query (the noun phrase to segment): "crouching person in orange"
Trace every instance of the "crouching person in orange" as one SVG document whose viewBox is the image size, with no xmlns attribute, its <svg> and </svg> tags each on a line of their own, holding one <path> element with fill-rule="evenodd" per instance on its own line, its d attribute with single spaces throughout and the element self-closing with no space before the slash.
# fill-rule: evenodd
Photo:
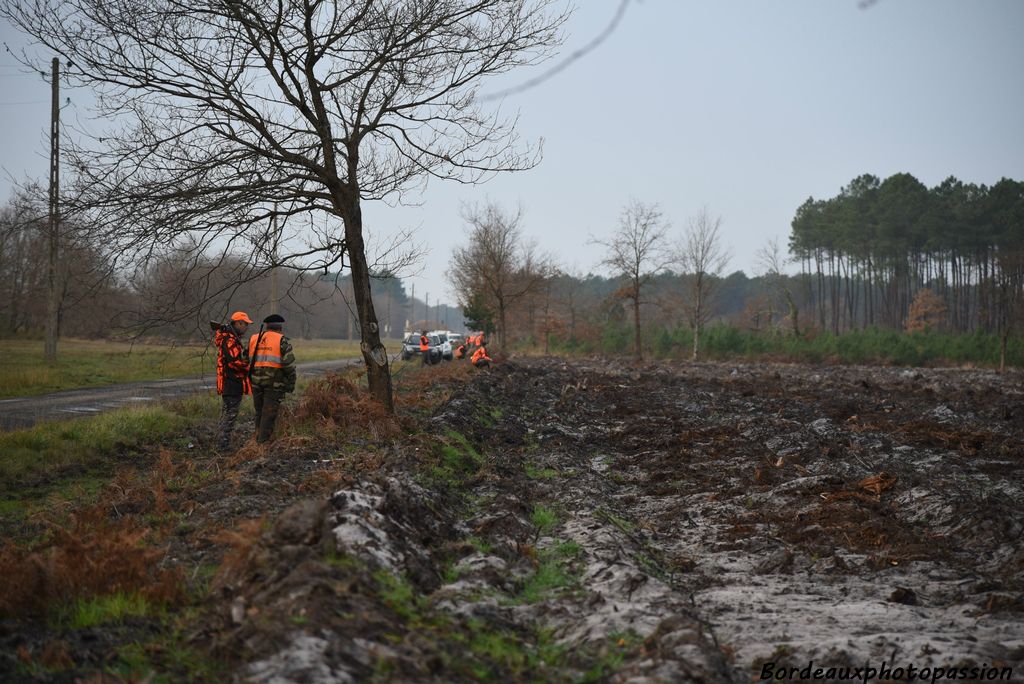
<svg viewBox="0 0 1024 684">
<path fill-rule="evenodd" d="M 251 375 L 256 427 L 256 442 L 261 443 L 269 441 L 274 429 L 280 404 L 285 394 L 294 391 L 296 379 L 295 361 L 290 341 L 283 335 L 282 328 L 285 319 L 275 313 L 264 319 L 266 330 L 250 338 L 249 354 L 252 360 L 253 369 Z"/>
<path fill-rule="evenodd" d="M 217 447 L 219 452 L 227 452 L 230 448 L 231 437 L 237 418 L 243 397 L 252 392 L 248 375 L 249 357 L 241 338 L 252 321 L 245 312 L 237 311 L 231 315 L 230 322 L 224 326 L 212 322 L 211 327 L 215 327 L 215 343 L 217 347 L 217 391 L 223 400 Z"/>
<path fill-rule="evenodd" d="M 480 368 L 489 366 L 493 360 L 488 356 L 484 346 L 480 346 L 475 351 L 471 359 L 472 364 L 476 367 Z"/>
</svg>

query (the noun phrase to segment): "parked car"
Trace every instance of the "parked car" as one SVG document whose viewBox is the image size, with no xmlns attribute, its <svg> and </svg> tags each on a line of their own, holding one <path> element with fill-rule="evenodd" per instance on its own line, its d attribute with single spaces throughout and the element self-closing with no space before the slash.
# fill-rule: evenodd
<svg viewBox="0 0 1024 684">
<path fill-rule="evenodd" d="M 428 336 L 435 337 L 439 340 L 439 345 L 441 349 L 442 357 L 445 360 L 451 361 L 453 358 L 453 345 L 446 331 L 435 330 L 428 333 Z"/>
<path fill-rule="evenodd" d="M 403 338 L 401 356 L 402 360 L 408 360 L 415 356 L 420 354 L 420 334 L 411 332 L 405 334 Z"/>
<path fill-rule="evenodd" d="M 416 356 L 422 356 L 422 352 L 420 348 L 420 333 L 406 333 L 403 339 L 401 356 L 402 360 L 409 360 Z M 443 357 L 443 351 L 442 344 L 437 336 L 427 333 L 430 356 L 427 363 L 437 363 L 441 361 Z"/>
</svg>

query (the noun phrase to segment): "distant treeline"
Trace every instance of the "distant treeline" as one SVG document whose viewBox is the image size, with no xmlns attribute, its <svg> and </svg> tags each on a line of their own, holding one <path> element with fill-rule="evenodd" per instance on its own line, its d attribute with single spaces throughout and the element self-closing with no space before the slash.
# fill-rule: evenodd
<svg viewBox="0 0 1024 684">
<path fill-rule="evenodd" d="M 1020 303 L 1024 295 L 1024 183 L 1006 178 L 990 186 L 966 183 L 952 177 L 929 189 L 909 173 L 899 173 L 882 180 L 872 175 L 859 175 L 830 199 L 809 199 L 795 212 L 789 246 L 805 277 L 802 289 L 817 327 L 837 333 L 874 326 L 898 330 L 908 327 L 915 299 L 922 290 L 930 290 L 926 306 L 934 328 L 958 332 L 999 332 L 1020 314 Z"/>
<path fill-rule="evenodd" d="M 777 331 L 754 330 L 734 324 L 719 322 L 705 329 L 702 341 L 702 358 L 718 360 L 770 360 L 786 362 L 799 362 L 920 366 L 958 364 L 994 367 L 1000 364 L 1000 338 L 992 333 L 904 332 L 873 327 L 835 335 L 828 331 L 808 330 L 797 336 Z M 609 322 L 595 336 L 570 338 L 556 335 L 550 341 L 550 353 L 629 355 L 632 351 L 632 328 L 629 324 Z M 646 330 L 651 341 L 649 353 L 655 359 L 688 360 L 692 331 L 684 326 L 673 329 L 655 325 Z M 1005 365 L 1024 367 L 1024 338 L 1019 336 L 1008 339 Z M 531 347 L 536 350 L 537 342 L 531 339 Z"/>
<path fill-rule="evenodd" d="M 857 177 L 830 199 L 809 199 L 796 210 L 789 242 L 791 258 L 799 273 L 786 273 L 784 257 L 764 260 L 760 274 L 752 278 L 739 270 L 723 277 L 703 276 L 714 281 L 706 351 L 710 356 L 760 353 L 903 363 L 939 359 L 991 363 L 993 339 L 1007 345 L 1007 362 L 1020 365 L 1019 338 L 1024 322 L 1024 183 L 1005 179 L 988 188 L 950 178 L 931 190 L 907 173 L 881 180 L 871 174 Z M 203 336 L 206 322 L 241 308 L 260 318 L 270 311 L 272 301 L 292 324 L 292 334 L 310 337 L 359 338 L 348 276 L 281 269 L 256 273 L 247 261 L 177 258 L 173 252 L 156 259 L 130 279 L 119 276 L 114 258 L 98 246 L 80 242 L 64 246 L 62 335 L 103 337 L 117 330 L 144 328 L 149 334 L 178 338 Z M 622 278 L 566 272 L 554 264 L 532 277 L 541 279 L 507 306 L 508 347 L 620 352 L 632 305 Z M 40 222 L 15 202 L 0 212 L 0 328 L 4 334 L 40 334 L 46 313 L 45 233 Z M 690 324 L 686 314 L 694 274 L 665 271 L 653 274 L 640 299 L 644 346 L 656 356 L 683 356 Z M 407 326 L 462 330 L 466 324 L 462 310 L 413 300 L 400 277 L 381 272 L 373 281 L 374 304 L 384 335 L 396 338 Z M 483 306 L 469 326 L 495 315 Z"/>
<path fill-rule="evenodd" d="M 706 328 L 702 339 L 702 358 L 719 359 L 768 358 L 783 361 L 797 361 L 921 365 L 945 363 L 999 365 L 1001 336 L 980 330 L 966 333 L 926 326 L 913 329 L 870 326 L 835 334 L 813 317 L 802 318 L 798 334 L 793 334 L 789 318 L 791 310 L 784 293 L 789 290 L 796 310 L 816 310 L 815 288 L 807 288 L 808 281 L 815 283 L 810 274 L 749 276 L 738 270 L 716 282 L 715 322 Z M 516 315 L 517 347 L 523 351 L 580 354 L 631 354 L 634 335 L 627 305 L 619 295 L 619 280 L 593 275 L 571 277 L 564 274 L 552 279 L 546 307 L 551 316 L 543 318 L 544 302 L 540 299 Z M 656 358 L 689 359 L 692 333 L 685 319 L 681 294 L 685 289 L 686 274 L 663 273 L 653 280 L 643 309 L 645 352 Z M 1024 367 L 1024 340 L 1019 329 L 1007 339 L 1006 364 Z"/>
</svg>

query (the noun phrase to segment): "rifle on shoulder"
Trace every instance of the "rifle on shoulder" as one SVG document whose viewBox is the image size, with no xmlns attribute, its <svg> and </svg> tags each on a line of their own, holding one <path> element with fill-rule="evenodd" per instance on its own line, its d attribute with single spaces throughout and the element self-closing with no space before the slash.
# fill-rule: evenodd
<svg viewBox="0 0 1024 684">
<path fill-rule="evenodd" d="M 256 352 L 259 348 L 260 343 L 264 333 L 264 324 L 261 324 L 257 337 L 257 343 L 249 361 L 249 364 L 247 372 L 247 376 L 251 378 L 255 362 L 256 356 Z"/>
</svg>

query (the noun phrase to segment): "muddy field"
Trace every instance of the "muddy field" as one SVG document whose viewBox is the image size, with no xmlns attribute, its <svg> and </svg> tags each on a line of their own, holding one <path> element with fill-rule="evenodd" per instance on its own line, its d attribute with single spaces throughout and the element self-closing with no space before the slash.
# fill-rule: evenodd
<svg viewBox="0 0 1024 684">
<path fill-rule="evenodd" d="M 240 451 L 230 473 L 192 496 L 190 531 L 168 536 L 163 564 L 191 572 L 218 563 L 207 593 L 181 628 L 192 646 L 214 655 L 234 680 L 259 682 L 472 681 L 746 682 L 758 679 L 767 663 L 779 668 L 968 668 L 1024 674 L 1024 392 L 1020 373 L 1001 376 L 985 371 L 710 364 L 634 367 L 609 361 L 515 360 L 434 388 L 440 403 L 420 402 L 401 426 L 371 422 L 365 435 L 342 434 L 335 440 L 293 439 L 278 452 Z M 73 668 L 31 671 L 37 680 L 70 681 L 107 660 L 78 633 L 59 635 Z M 56 638 L 7 621 L 0 637 L 11 652 L 39 653 Z M 196 532 L 215 521 L 236 531 L 218 536 Z M 322 420 L 344 421 L 325 403 Z M 261 522 L 241 525 L 256 512 L 268 514 Z M 113 628 L 98 634 L 117 643 Z"/>
</svg>

